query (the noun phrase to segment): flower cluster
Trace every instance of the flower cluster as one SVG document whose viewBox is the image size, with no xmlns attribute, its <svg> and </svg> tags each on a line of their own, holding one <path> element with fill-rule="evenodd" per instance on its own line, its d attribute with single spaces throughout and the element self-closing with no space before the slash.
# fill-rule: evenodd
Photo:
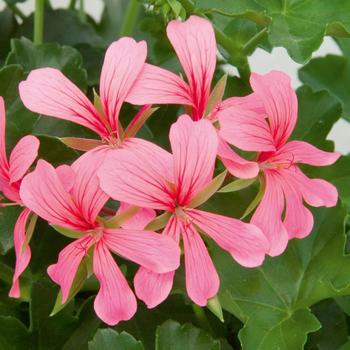
<svg viewBox="0 0 350 350">
<path fill-rule="evenodd" d="M 61 287 L 61 304 L 66 303 L 74 294 L 72 287 L 81 265 L 87 266 L 87 276 L 94 274 L 101 286 L 93 304 L 97 314 L 106 324 L 114 325 L 133 316 L 137 307 L 137 299 L 111 253 L 132 261 L 140 266 L 134 277 L 134 293 L 151 308 L 165 300 L 171 291 L 175 272 L 180 264 L 181 250 L 184 256 L 187 295 L 195 303 L 203 307 L 219 292 L 219 277 L 203 239 L 210 238 L 242 266 L 250 268 L 260 266 L 266 255 L 277 256 L 285 250 L 289 239 L 306 237 L 313 228 L 313 216 L 305 204 L 330 207 L 336 204 L 338 195 L 335 187 L 322 179 L 309 179 L 298 167 L 299 163 L 320 166 L 333 164 L 340 154 L 322 151 L 303 141 L 289 141 L 297 120 L 297 98 L 286 75 L 276 70 L 265 75 L 252 74 L 250 80 L 253 93 L 244 97 L 232 97 L 222 101 L 224 78 L 211 90 L 216 63 L 216 42 L 212 25 L 206 20 L 192 15 L 185 23 L 174 19 L 167 25 L 167 35 L 177 54 L 187 79 L 161 68 L 146 63 L 147 44 L 125 37 L 111 44 L 106 53 L 101 73 L 99 95 L 95 94 L 94 104 L 58 70 L 51 68 L 35 69 L 19 87 L 20 96 L 25 106 L 31 111 L 77 123 L 97 133 L 100 139 L 63 138 L 67 145 L 85 152 L 72 164 L 55 167 L 39 159 L 34 170 L 26 174 L 37 156 L 39 141 L 33 136 L 27 136 L 20 140 L 7 160 L 5 145 L 5 104 L 0 98 L 0 190 L 9 201 L 0 206 L 17 204 L 23 207 L 14 230 L 16 265 L 10 296 L 20 297 L 19 277 L 29 264 L 31 254 L 29 245 L 37 216 L 45 220 L 59 232 L 75 239 L 60 252 L 56 264 L 49 266 L 47 271 L 52 280 Z M 243 179 L 260 179 L 261 195 L 249 223 L 199 209 L 221 186 L 227 177 Z M 175 104 L 184 106 L 186 112 L 171 126 L 169 134 L 171 153 L 148 141 L 135 136 L 152 112 L 151 104 Z M 119 115 L 124 102 L 142 106 L 126 128 L 120 124 Z M 227 170 L 214 177 L 216 160 L 220 160 Z M 248 160 L 237 153 L 237 149 L 255 153 L 255 158 Z M 119 208 L 115 213 L 106 202 L 111 199 L 120 201 Z"/>
</svg>

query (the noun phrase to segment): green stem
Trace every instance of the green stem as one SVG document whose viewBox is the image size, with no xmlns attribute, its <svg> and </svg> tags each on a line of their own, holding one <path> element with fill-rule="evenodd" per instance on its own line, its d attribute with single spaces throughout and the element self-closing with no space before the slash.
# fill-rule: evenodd
<svg viewBox="0 0 350 350">
<path fill-rule="evenodd" d="M 139 0 L 129 0 L 129 2 L 127 10 L 123 20 L 119 35 L 122 36 L 129 36 L 133 34 L 135 24 L 139 13 L 140 5 Z"/>
<path fill-rule="evenodd" d="M 70 0 L 70 2 L 68 6 L 69 11 L 70 10 L 74 10 L 76 5 L 76 0 Z"/>
<path fill-rule="evenodd" d="M 79 5 L 79 11 L 78 15 L 81 22 L 86 22 L 86 16 L 84 8 L 84 0 L 80 0 Z"/>
<path fill-rule="evenodd" d="M 248 54 L 254 49 L 255 49 L 260 42 L 266 37 L 268 29 L 269 28 L 265 27 L 264 28 L 253 36 L 243 47 L 243 53 L 247 55 Z"/>
<path fill-rule="evenodd" d="M 23 21 L 26 17 L 22 11 L 14 4 L 8 4 L 8 6 L 14 14 L 21 18 Z"/>
<path fill-rule="evenodd" d="M 206 330 L 211 331 L 211 327 L 206 315 L 204 309 L 200 307 L 195 304 L 192 304 L 192 308 L 195 315 L 198 323 L 200 327 Z"/>
<path fill-rule="evenodd" d="M 35 3 L 34 24 L 34 43 L 35 45 L 39 45 L 43 43 L 43 39 L 44 19 L 44 10 L 45 0 L 36 0 Z"/>
</svg>

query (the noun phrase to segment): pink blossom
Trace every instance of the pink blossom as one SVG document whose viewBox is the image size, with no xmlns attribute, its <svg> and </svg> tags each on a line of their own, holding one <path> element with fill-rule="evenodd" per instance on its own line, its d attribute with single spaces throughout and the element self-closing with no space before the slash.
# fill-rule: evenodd
<svg viewBox="0 0 350 350">
<path fill-rule="evenodd" d="M 144 142 L 144 148 L 120 149 L 108 155 L 98 173 L 102 189 L 112 197 L 142 207 L 162 210 L 169 213 L 170 218 L 162 234 L 171 237 L 178 243 L 182 237 L 184 248 L 187 292 L 190 298 L 199 305 L 206 305 L 208 300 L 217 294 L 219 287 L 219 277 L 198 230 L 212 238 L 219 246 L 228 251 L 237 262 L 246 267 L 258 266 L 263 262 L 268 243 L 262 233 L 256 226 L 231 218 L 195 209 L 191 203 L 196 196 L 203 191 L 212 180 L 218 145 L 218 139 L 216 131 L 208 120 L 192 121 L 189 116 L 183 115 L 172 126 L 170 132 L 171 154 L 155 145 Z M 155 273 L 142 266 L 135 277 L 134 283 L 137 296 L 150 307 L 156 306 L 167 297 L 172 287 L 174 272 L 162 274 Z"/>
<path fill-rule="evenodd" d="M 12 205 L 18 205 L 24 207 L 19 195 L 19 190 L 22 179 L 38 155 L 39 141 L 35 136 L 26 136 L 20 139 L 12 151 L 8 160 L 6 152 L 6 140 L 5 136 L 6 122 L 4 99 L 0 96 L 0 190 L 10 202 L 4 203 L 0 203 L 0 207 Z M 16 258 L 16 263 L 12 286 L 8 296 L 15 297 L 20 297 L 19 277 L 28 265 L 31 257 L 31 251 L 29 245 L 25 244 L 26 238 L 26 225 L 32 213 L 25 207 L 17 219 L 14 230 L 14 243 Z"/>
<path fill-rule="evenodd" d="M 100 288 L 94 303 L 95 312 L 106 324 L 115 325 L 120 321 L 130 319 L 136 311 L 136 299 L 125 278 L 112 256 L 111 251 L 142 266 L 147 269 L 158 273 L 164 273 L 176 269 L 179 265 L 180 252 L 178 246 L 169 238 L 150 231 L 143 230 L 143 225 L 155 216 L 152 211 L 143 212 L 139 219 L 141 228 L 130 227 L 126 225 L 122 228 L 108 228 L 104 223 L 104 218 L 97 217 L 108 200 L 108 196 L 100 189 L 96 173 L 104 157 L 100 157 L 103 150 L 86 153 L 70 166 L 61 166 L 56 169 L 45 161 L 39 160 L 35 171 L 24 178 L 20 189 L 21 197 L 26 206 L 51 224 L 76 231 L 78 238 L 67 246 L 60 252 L 57 263 L 49 266 L 48 273 L 54 282 L 60 285 L 62 292 L 62 303 L 66 302 L 75 276 L 82 259 L 93 251 L 93 271 L 100 284 Z M 125 210 L 125 205 L 119 211 Z"/>
<path fill-rule="evenodd" d="M 124 137 L 124 133 L 120 126 L 119 117 L 120 110 L 135 82 L 145 62 L 147 53 L 147 47 L 145 41 L 137 42 L 131 38 L 123 37 L 110 45 L 106 52 L 100 78 L 100 99 L 101 105 L 94 106 L 81 90 L 58 70 L 53 68 L 41 68 L 32 71 L 26 80 L 20 83 L 19 88 L 20 96 L 25 106 L 31 111 L 45 115 L 67 120 L 79 124 L 92 130 L 100 136 L 104 144 L 115 147 L 121 144 Z M 143 113 L 151 107 L 149 105 L 143 107 L 130 123 L 133 125 L 138 122 Z M 96 140 L 85 140 L 87 146 L 92 148 L 99 144 Z"/>
<path fill-rule="evenodd" d="M 214 30 L 210 21 L 197 16 L 191 16 L 185 23 L 178 20 L 170 21 L 167 27 L 167 35 L 177 54 L 187 78 L 187 83 L 175 74 L 164 69 L 149 64 L 145 64 L 126 100 L 134 104 L 180 104 L 190 107 L 193 120 L 197 120 L 206 117 L 214 122 L 217 111 L 227 108 L 233 104 L 237 105 L 237 98 L 231 98 L 221 102 L 211 110 L 207 110 L 213 76 L 215 71 L 217 50 Z M 232 150 L 221 140 L 222 147 L 218 148 L 219 156 L 225 158 L 229 156 L 231 170 L 235 176 L 242 178 L 252 178 L 258 175 L 259 169 L 256 164 L 241 157 Z M 255 99 L 251 99 L 250 103 L 255 105 Z"/>
<path fill-rule="evenodd" d="M 288 240 L 292 238 L 303 238 L 311 232 L 313 225 L 313 217 L 310 211 L 304 206 L 303 201 L 314 207 L 324 206 L 329 207 L 336 205 L 338 196 L 336 188 L 326 181 L 319 179 L 311 179 L 304 175 L 297 165 L 299 163 L 317 166 L 323 166 L 332 164 L 339 158 L 340 154 L 336 152 L 326 152 L 318 149 L 307 142 L 299 141 L 287 141 L 294 130 L 297 119 L 298 106 L 296 94 L 291 86 L 289 77 L 280 72 L 273 71 L 265 75 L 252 74 L 250 80 L 254 93 L 248 97 L 236 98 L 234 106 L 218 111 L 217 115 L 220 125 L 219 135 L 225 141 L 244 150 L 258 152 L 257 162 L 263 175 L 265 191 L 261 202 L 252 218 L 251 222 L 260 227 L 266 234 L 270 242 L 269 254 L 273 256 L 281 254 L 285 250 Z M 223 152 L 227 150 L 227 157 L 222 160 L 230 172 L 230 161 L 229 146 L 225 146 Z M 251 103 L 254 98 L 255 102 Z"/>
</svg>

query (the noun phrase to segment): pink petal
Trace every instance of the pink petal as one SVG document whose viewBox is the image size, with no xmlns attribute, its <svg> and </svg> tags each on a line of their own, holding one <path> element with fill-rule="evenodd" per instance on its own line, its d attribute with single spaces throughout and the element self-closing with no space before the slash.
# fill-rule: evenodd
<svg viewBox="0 0 350 350">
<path fill-rule="evenodd" d="M 106 158 L 104 163 L 98 172 L 101 187 L 108 195 L 117 200 L 141 207 L 157 209 L 167 209 L 173 207 L 173 195 L 168 183 L 172 181 L 168 172 L 172 170 L 172 157 L 168 152 L 149 142 L 138 140 L 136 146 L 129 146 L 125 149 L 119 149 L 109 153 Z"/>
<path fill-rule="evenodd" d="M 257 94 L 256 93 L 252 93 L 246 96 L 239 96 L 231 97 L 222 101 L 218 108 L 219 108 L 219 111 L 223 110 L 227 108 L 234 107 L 247 110 L 252 111 L 256 113 L 262 117 L 265 118 L 267 117 L 265 109 L 263 104 L 261 100 Z"/>
<path fill-rule="evenodd" d="M 137 307 L 136 299 L 125 278 L 105 245 L 101 242 L 95 245 L 93 260 L 93 267 L 94 273 L 100 284 L 100 289 L 95 299 L 94 306 L 95 311 L 98 317 L 110 326 L 116 325 L 119 321 L 128 320 L 135 314 Z"/>
<path fill-rule="evenodd" d="M 75 177 L 76 175 L 74 171 L 71 166 L 65 165 L 61 165 L 56 168 L 56 172 L 66 192 L 70 193 L 72 189 L 75 181 Z"/>
<path fill-rule="evenodd" d="M 108 246 L 112 250 L 117 254 L 142 266 L 154 272 L 163 273 L 175 270 L 179 267 L 180 261 L 180 250 L 177 243 L 172 238 L 149 231 L 125 229 L 106 229 L 104 232 L 104 241 Z"/>
<path fill-rule="evenodd" d="M 86 221 L 94 225 L 97 216 L 109 198 L 107 194 L 101 190 L 97 172 L 103 163 L 105 156 L 109 153 L 104 150 L 106 149 L 97 150 L 95 149 L 86 153 L 79 158 L 72 164 L 72 168 L 76 175 L 74 184 L 71 193 L 75 203 L 79 209 L 80 213 L 82 214 Z"/>
<path fill-rule="evenodd" d="M 256 177 L 259 172 L 259 167 L 257 163 L 252 161 L 249 161 L 241 157 L 231 149 L 227 143 L 223 140 L 219 139 L 218 155 L 226 168 L 233 175 L 239 178 L 247 179 Z"/>
<path fill-rule="evenodd" d="M 13 183 L 19 180 L 23 177 L 38 155 L 38 151 L 40 143 L 38 139 L 33 136 L 29 135 L 20 139 L 20 140 L 13 149 L 10 155 L 9 164 L 10 181 Z"/>
<path fill-rule="evenodd" d="M 140 300 L 144 301 L 148 308 L 153 308 L 157 306 L 163 302 L 167 298 L 171 291 L 173 284 L 174 277 L 175 271 L 170 272 L 161 274 L 150 271 L 142 267 L 141 266 L 135 275 L 134 280 L 135 292 L 137 296 Z"/>
<path fill-rule="evenodd" d="M 187 225 L 183 233 L 183 237 L 185 261 L 186 287 L 188 295 L 192 301 L 200 306 L 205 306 L 210 298 L 214 297 L 218 293 L 220 281 L 216 270 L 210 257 L 206 247 L 203 241 L 192 225 Z"/>
<path fill-rule="evenodd" d="M 21 184 L 20 193 L 21 198 L 26 207 L 30 209 L 38 215 L 52 224 L 82 231 L 92 227 L 82 216 L 79 210 L 73 201 L 70 194 L 66 192 L 64 187 L 55 170 L 50 164 L 43 160 L 39 160 L 36 169 L 31 173 L 24 177 Z"/>
<path fill-rule="evenodd" d="M 288 241 L 288 235 L 286 229 L 283 224 L 281 219 L 284 208 L 284 196 L 282 188 L 280 184 L 279 175 L 274 171 L 265 171 L 265 193 L 251 220 L 251 223 L 259 227 L 263 232 L 269 241 L 270 247 L 268 254 L 271 256 L 276 256 L 281 254 L 286 248 Z"/>
<path fill-rule="evenodd" d="M 244 109 L 237 107 L 232 107 L 221 110 L 216 114 L 220 124 L 219 136 L 229 143 L 245 151 L 275 151 L 274 141 L 269 126 L 265 117 L 253 111 Z"/>
<path fill-rule="evenodd" d="M 152 104 L 175 104 L 192 105 L 192 102 L 190 94 L 189 87 L 185 81 L 173 73 L 162 68 L 149 64 L 145 64 L 133 87 L 125 100 L 130 103 L 139 105 Z"/>
<path fill-rule="evenodd" d="M 90 236 L 85 236 L 76 240 L 65 247 L 59 254 L 57 263 L 49 266 L 47 271 L 51 279 L 61 287 L 62 295 L 62 305 L 66 302 L 73 282 L 79 266 L 83 258 L 87 253 L 88 249 L 91 247 L 94 242 L 93 238 Z"/>
<path fill-rule="evenodd" d="M 20 96 L 25 106 L 32 111 L 41 114 L 71 121 L 84 126 L 96 132 L 102 137 L 108 135 L 108 132 L 98 113 L 93 105 L 77 86 L 64 76 L 59 70 L 51 68 L 42 68 L 31 71 L 27 79 L 19 84 L 19 90 Z"/>
<path fill-rule="evenodd" d="M 156 216 L 156 212 L 152 209 L 144 208 L 140 208 L 137 213 L 128 220 L 121 225 L 125 229 L 132 229 L 143 230 L 147 224 L 151 222 Z M 130 205 L 124 202 L 121 202 L 117 212 L 117 214 L 120 214 L 130 207 Z"/>
<path fill-rule="evenodd" d="M 303 238 L 307 236 L 311 231 L 314 223 L 313 217 L 310 211 L 303 205 L 303 201 L 302 194 L 298 187 L 294 187 L 293 184 L 286 180 L 283 185 L 283 189 L 285 196 L 286 206 L 284 222 L 283 221 L 284 225 L 287 230 L 290 239 L 293 238 Z"/>
<path fill-rule="evenodd" d="M 283 169 L 283 176 L 296 188 L 301 192 L 304 199 L 309 205 L 316 207 L 324 206 L 327 207 L 332 207 L 336 205 L 338 198 L 338 192 L 335 186 L 328 182 L 322 179 L 311 179 L 301 172 L 299 168 L 295 167 L 291 167 L 290 169 Z"/>
<path fill-rule="evenodd" d="M 217 51 L 214 30 L 211 23 L 207 20 L 196 16 L 191 16 L 187 21 L 183 22 L 176 20 L 171 21 L 167 27 L 167 35 L 175 50 L 187 77 L 190 87 L 194 109 L 194 120 L 202 119 L 207 103 L 209 97 L 211 84 L 216 64 L 216 53 Z"/>
<path fill-rule="evenodd" d="M 254 225 L 245 223 L 239 220 L 220 215 L 193 209 L 194 210 L 187 210 L 188 215 L 194 220 L 193 222 L 197 225 L 217 243 L 222 248 L 229 252 L 238 263 L 246 267 L 253 267 L 260 266 L 263 262 L 266 254 L 269 249 L 269 242 L 259 228 Z"/>
<path fill-rule="evenodd" d="M 291 86 L 290 78 L 284 73 L 276 71 L 272 71 L 269 73 L 264 75 L 260 75 L 253 73 L 251 75 L 250 82 L 254 91 L 263 102 L 270 124 L 271 131 L 276 147 L 283 145 L 287 140 L 291 134 L 296 124 L 298 109 L 298 104 L 296 95 Z"/>
<path fill-rule="evenodd" d="M 168 296 L 172 288 L 175 271 L 161 274 L 150 271 L 142 267 L 140 267 L 134 278 L 135 293 L 140 300 L 144 301 L 148 308 L 152 308 L 155 307 L 164 301 Z M 179 245 L 180 236 L 183 229 L 182 223 L 177 220 L 175 216 L 172 216 L 163 231 L 163 235 L 170 237 Z"/>
<path fill-rule="evenodd" d="M 20 298 L 20 292 L 19 277 L 24 271 L 28 265 L 31 258 L 31 251 L 28 245 L 23 251 L 23 246 L 25 242 L 26 238 L 26 224 L 31 213 L 29 209 L 25 208 L 21 213 L 18 218 L 15 225 L 14 230 L 14 244 L 16 257 L 16 261 L 15 272 L 13 277 L 12 286 L 9 293 L 9 296 L 15 298 Z"/>
<path fill-rule="evenodd" d="M 339 158 L 341 154 L 338 152 L 326 152 L 321 150 L 306 142 L 300 141 L 290 141 L 280 148 L 274 157 L 278 159 L 285 160 L 283 159 L 289 160 L 294 163 L 302 163 L 317 166 L 321 166 L 330 165 L 334 163 Z"/>
<path fill-rule="evenodd" d="M 170 132 L 169 136 L 174 159 L 175 184 L 178 192 L 177 202 L 184 206 L 188 204 L 195 195 L 199 192 L 212 180 L 218 146 L 218 139 L 216 131 L 209 121 L 204 119 L 196 122 L 192 121 L 189 116 L 185 115 L 179 117 L 178 121 L 171 126 Z"/>
<path fill-rule="evenodd" d="M 105 115 L 112 132 L 118 132 L 118 119 L 120 109 L 126 97 L 131 89 L 145 62 L 147 54 L 147 46 L 145 41 L 137 42 L 133 39 L 128 37 L 124 37 L 114 42 L 107 49 L 101 73 L 100 84 L 100 89 L 101 101 Z"/>
<path fill-rule="evenodd" d="M 6 140 L 5 136 L 6 132 L 6 120 L 5 107 L 4 100 L 0 95 L 0 173 L 3 171 L 7 172 L 8 170 L 8 164 L 6 152 Z"/>
</svg>

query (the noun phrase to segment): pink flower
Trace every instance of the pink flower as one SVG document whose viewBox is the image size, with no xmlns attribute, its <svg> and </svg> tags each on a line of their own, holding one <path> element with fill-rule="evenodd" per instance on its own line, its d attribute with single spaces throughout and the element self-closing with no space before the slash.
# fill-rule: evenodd
<svg viewBox="0 0 350 350">
<path fill-rule="evenodd" d="M 35 136 L 26 136 L 19 140 L 19 141 L 13 149 L 8 160 L 6 152 L 6 141 L 5 137 L 6 121 L 4 100 L 0 96 L 0 190 L 11 203 L 0 203 L 0 207 L 15 205 L 24 206 L 19 195 L 19 189 L 22 179 L 38 155 L 39 141 Z M 28 265 L 31 257 L 31 251 L 26 241 L 26 225 L 32 214 L 29 209 L 24 208 L 17 220 L 14 230 L 14 242 L 16 258 L 16 263 L 12 286 L 8 296 L 13 297 L 20 297 L 19 277 Z"/>
<path fill-rule="evenodd" d="M 217 117 L 220 124 L 219 136 L 229 143 L 247 151 L 259 151 L 257 162 L 263 175 L 265 191 L 261 202 L 252 218 L 251 222 L 260 227 L 266 234 L 270 242 L 269 255 L 274 256 L 281 254 L 285 249 L 289 238 L 303 238 L 311 232 L 313 225 L 313 217 L 311 213 L 303 204 L 303 200 L 310 205 L 316 207 L 323 206 L 330 207 L 336 205 L 338 196 L 336 188 L 326 181 L 319 179 L 310 179 L 304 175 L 297 165 L 299 163 L 317 166 L 323 166 L 332 164 L 339 158 L 340 154 L 336 152 L 325 152 L 320 150 L 308 143 L 301 141 L 288 141 L 297 121 L 297 97 L 291 86 L 289 77 L 280 72 L 273 71 L 263 76 L 253 73 L 250 80 L 254 93 L 249 96 L 236 99 L 237 105 L 218 112 Z M 225 164 L 230 172 L 229 160 L 229 153 Z M 281 216 L 285 212 L 283 222 Z M 255 102 L 249 104 L 254 98 Z"/>
<path fill-rule="evenodd" d="M 30 110 L 34 112 L 74 122 L 90 129 L 98 134 L 104 142 L 114 147 L 119 145 L 127 135 L 120 127 L 119 120 L 119 115 L 122 105 L 130 91 L 145 62 L 147 53 L 147 47 L 145 41 L 137 42 L 130 38 L 124 37 L 110 45 L 106 52 L 100 79 L 100 99 L 101 105 L 94 106 L 79 88 L 64 76 L 59 70 L 51 68 L 44 68 L 33 70 L 25 81 L 20 83 L 19 88 L 21 98 L 25 106 Z M 80 150 L 87 150 L 102 144 L 95 140 L 78 139 L 77 143 Z M 131 122 L 132 127 L 139 123 L 141 118 L 151 106 L 144 106 Z"/>
<path fill-rule="evenodd" d="M 54 282 L 60 285 L 62 292 L 62 303 L 66 302 L 77 270 L 83 258 L 93 250 L 93 271 L 100 284 L 100 288 L 94 303 L 96 313 L 106 324 L 115 325 L 121 320 L 129 320 L 136 311 L 136 299 L 126 280 L 112 256 L 110 250 L 154 272 L 163 273 L 176 269 L 179 264 L 180 251 L 176 244 L 169 238 L 150 231 L 126 227 L 122 228 L 106 228 L 103 218 L 97 216 L 109 198 L 100 188 L 96 173 L 102 160 L 98 151 L 87 153 L 81 157 L 70 167 L 64 165 L 56 169 L 43 160 L 39 160 L 35 171 L 28 175 L 23 180 L 20 193 L 23 201 L 28 207 L 51 224 L 75 231 L 78 237 L 75 241 L 71 243 L 60 252 L 57 263 L 48 267 L 48 273 Z M 149 220 L 150 216 L 141 218 L 144 224 Z"/>
<path fill-rule="evenodd" d="M 187 292 L 190 298 L 199 305 L 206 305 L 208 300 L 217 294 L 219 287 L 219 277 L 198 230 L 212 238 L 219 246 L 228 251 L 237 262 L 246 267 L 258 266 L 263 262 L 268 243 L 265 237 L 256 226 L 231 218 L 207 212 L 193 208 L 193 201 L 207 186 L 212 180 L 218 144 L 217 133 L 208 120 L 193 121 L 187 116 L 181 116 L 171 128 L 170 139 L 172 154 L 150 143 L 145 143 L 143 148 L 139 147 L 132 150 L 120 149 L 108 155 L 98 174 L 103 190 L 113 198 L 143 207 L 163 210 L 168 213 L 170 218 L 162 234 L 171 237 L 178 243 L 182 237 L 184 248 Z M 140 268 L 134 280 L 136 295 L 150 307 L 156 306 L 167 297 L 172 287 L 174 272 L 163 274 L 155 273 L 146 268 Z"/>
<path fill-rule="evenodd" d="M 149 64 L 145 64 L 126 100 L 134 104 L 181 104 L 191 107 L 191 114 L 194 121 L 204 118 L 206 113 L 208 118 L 214 121 L 217 110 L 227 108 L 232 104 L 237 105 L 237 98 L 231 98 L 224 101 L 207 112 L 211 86 L 216 64 L 216 54 L 217 50 L 214 30 L 212 25 L 208 20 L 192 15 L 187 21 L 183 22 L 176 20 L 169 22 L 167 29 L 167 35 L 175 50 L 187 77 L 187 83 L 175 74 L 164 69 Z M 220 141 L 223 146 L 218 148 L 219 156 L 225 158 L 229 156 L 231 172 L 236 176 L 242 178 L 252 178 L 258 175 L 259 169 L 255 162 L 251 162 L 241 157 L 228 147 L 224 142 Z M 250 102 L 254 104 L 254 98 Z"/>
</svg>

